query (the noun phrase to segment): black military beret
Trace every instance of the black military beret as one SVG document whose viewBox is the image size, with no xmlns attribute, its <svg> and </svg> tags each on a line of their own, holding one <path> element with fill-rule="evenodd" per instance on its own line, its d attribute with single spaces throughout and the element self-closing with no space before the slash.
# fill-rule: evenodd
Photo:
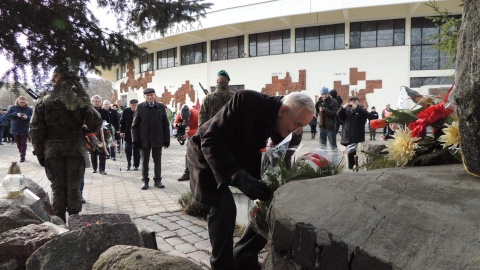
<svg viewBox="0 0 480 270">
<path fill-rule="evenodd" d="M 144 88 L 143 94 L 154 93 L 155 93 L 155 89 L 151 88 L 146 88 L 145 90 Z"/>
<path fill-rule="evenodd" d="M 138 100 L 136 99 L 131 99 L 129 103 L 132 104 L 137 104 L 138 102 Z"/>
<path fill-rule="evenodd" d="M 222 70 L 218 72 L 217 75 L 218 76 L 223 76 L 227 77 L 227 78 L 230 82 L 230 79 L 229 74 L 224 70 Z"/>
</svg>

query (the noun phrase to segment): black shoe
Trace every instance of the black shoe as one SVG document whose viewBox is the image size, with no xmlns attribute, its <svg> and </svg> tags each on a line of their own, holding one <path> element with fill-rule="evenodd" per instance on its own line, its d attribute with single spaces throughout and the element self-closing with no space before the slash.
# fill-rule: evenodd
<svg viewBox="0 0 480 270">
<path fill-rule="evenodd" d="M 93 173 L 97 173 L 97 170 L 93 170 L 92 174 Z"/>
<path fill-rule="evenodd" d="M 176 180 L 181 181 L 185 181 L 190 180 L 189 175 L 185 174 L 184 174 L 179 178 Z"/>
<path fill-rule="evenodd" d="M 142 187 L 141 185 L 141 190 L 147 190 L 149 188 L 148 183 L 149 182 L 143 182 Z"/>
<path fill-rule="evenodd" d="M 82 204 L 85 204 L 86 202 L 86 201 L 82 196 L 81 199 Z"/>
<path fill-rule="evenodd" d="M 130 171 L 131 170 L 130 167 L 127 167 L 126 171 Z"/>
<path fill-rule="evenodd" d="M 155 181 L 154 186 L 155 187 L 162 189 L 166 187 L 162 184 L 161 180 L 159 181 Z"/>
<path fill-rule="evenodd" d="M 138 167 L 133 167 L 135 168 L 132 170 L 137 171 L 139 170 Z"/>
<path fill-rule="evenodd" d="M 105 175 L 106 175 L 108 174 L 104 171 L 100 171 L 100 174 Z"/>
<path fill-rule="evenodd" d="M 116 161 L 116 158 L 112 158 L 113 161 Z"/>
<path fill-rule="evenodd" d="M 21 162 L 25 162 L 25 158 L 21 158 L 20 161 Z"/>
</svg>

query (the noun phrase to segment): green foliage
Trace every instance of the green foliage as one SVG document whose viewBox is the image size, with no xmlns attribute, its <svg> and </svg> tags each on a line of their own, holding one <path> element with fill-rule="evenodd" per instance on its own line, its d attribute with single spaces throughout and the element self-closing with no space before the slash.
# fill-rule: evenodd
<svg viewBox="0 0 480 270">
<path fill-rule="evenodd" d="M 182 209 L 182 211 L 189 215 L 197 217 L 206 220 L 209 212 L 210 207 L 206 205 L 200 203 L 193 199 L 193 196 L 191 192 L 187 192 L 187 193 L 182 194 L 178 201 Z"/>
<path fill-rule="evenodd" d="M 411 111 L 409 110 L 401 110 L 403 109 L 396 110 L 392 109 L 393 116 L 386 118 L 386 121 L 389 123 L 396 123 L 400 124 L 405 125 L 417 119 L 416 115 Z"/>
<path fill-rule="evenodd" d="M 139 48 L 134 42 L 124 37 L 122 33 L 135 32 L 144 32 L 148 30 L 163 31 L 174 23 L 185 21 L 193 21 L 199 16 L 204 16 L 205 9 L 212 5 L 199 0 L 160 1 L 156 0 L 129 0 L 125 1 L 109 0 L 97 0 L 98 6 L 107 8 L 119 18 L 119 27 L 123 23 L 126 27 L 120 27 L 117 32 L 101 28 L 97 19 L 93 14 L 88 5 L 90 1 L 80 0 L 59 1 L 55 0 L 31 0 L 27 1 L 11 0 L 1 0 L 0 5 L 0 53 L 15 65 L 0 77 L 0 81 L 14 81 L 13 88 L 17 89 L 17 83 L 28 81 L 27 70 L 31 69 L 35 86 L 39 89 L 43 82 L 47 80 L 52 68 L 59 68 L 56 72 L 66 75 L 65 79 L 70 80 L 69 84 L 79 90 L 88 84 L 85 75 L 89 72 L 100 73 L 101 69 L 108 70 L 117 65 L 123 65 L 145 53 L 143 49 Z"/>
<path fill-rule="evenodd" d="M 445 11 L 441 11 L 435 0 L 430 0 L 426 5 L 432 8 L 439 16 L 437 17 L 430 17 L 431 20 L 438 26 L 440 30 L 439 34 L 433 36 L 432 39 L 436 42 L 434 46 L 436 49 L 443 52 L 447 55 L 451 57 L 450 61 L 447 63 L 445 68 L 450 67 L 454 62 L 456 57 L 457 51 L 457 46 L 459 31 L 462 21 L 461 17 L 454 16 L 446 10 Z M 462 7 L 464 2 L 463 0 L 462 0 Z"/>
</svg>

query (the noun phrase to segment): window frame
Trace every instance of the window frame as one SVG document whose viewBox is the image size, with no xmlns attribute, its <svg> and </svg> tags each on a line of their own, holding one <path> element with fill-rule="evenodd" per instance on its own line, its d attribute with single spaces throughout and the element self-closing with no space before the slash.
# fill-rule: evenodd
<svg viewBox="0 0 480 270">
<path fill-rule="evenodd" d="M 287 54 L 290 53 L 290 48 L 291 40 L 290 29 L 285 29 L 281 30 L 251 34 L 249 34 L 249 42 L 248 46 L 249 52 L 249 56 L 253 57 Z M 274 43 L 272 44 L 272 35 L 276 35 L 281 35 L 281 39 L 277 38 L 273 40 Z M 281 47 L 281 52 L 277 49 Z M 273 49 L 275 53 L 271 53 Z M 260 39 L 260 45 L 258 44 Z"/>
</svg>

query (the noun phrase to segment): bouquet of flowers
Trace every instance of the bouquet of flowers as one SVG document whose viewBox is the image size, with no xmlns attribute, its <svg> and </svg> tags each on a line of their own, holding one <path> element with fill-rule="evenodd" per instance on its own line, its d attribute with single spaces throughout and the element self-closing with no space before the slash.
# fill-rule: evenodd
<svg viewBox="0 0 480 270">
<path fill-rule="evenodd" d="M 281 186 L 291 181 L 303 180 L 338 174 L 342 172 L 344 165 L 343 159 L 336 154 L 332 154 L 324 150 L 318 149 L 310 152 L 300 157 L 292 164 L 291 168 L 288 168 L 284 160 L 287 150 L 299 150 L 289 148 L 289 143 L 291 139 L 291 134 L 276 146 L 270 146 L 262 149 L 261 180 L 266 183 L 272 194 Z M 271 200 L 265 201 L 255 200 L 251 209 L 249 217 L 252 224 L 257 232 L 268 239 L 268 232 L 267 215 Z"/>
<path fill-rule="evenodd" d="M 387 160 L 394 161 L 397 166 L 414 165 L 412 166 L 425 165 L 435 165 L 457 163 L 461 163 L 460 134 L 458 122 L 458 117 L 455 111 L 456 106 L 449 98 L 454 88 L 454 85 L 443 99 L 421 96 L 415 106 L 410 110 L 392 110 L 391 114 L 387 115 L 387 119 L 372 120 L 370 124 L 372 128 L 380 128 L 384 127 L 389 123 L 396 123 L 401 124 L 406 128 L 397 130 L 393 136 L 394 140 L 387 141 L 386 145 L 388 154 L 384 156 Z M 431 127 L 433 131 L 431 134 L 427 134 L 427 127 Z"/>
</svg>

